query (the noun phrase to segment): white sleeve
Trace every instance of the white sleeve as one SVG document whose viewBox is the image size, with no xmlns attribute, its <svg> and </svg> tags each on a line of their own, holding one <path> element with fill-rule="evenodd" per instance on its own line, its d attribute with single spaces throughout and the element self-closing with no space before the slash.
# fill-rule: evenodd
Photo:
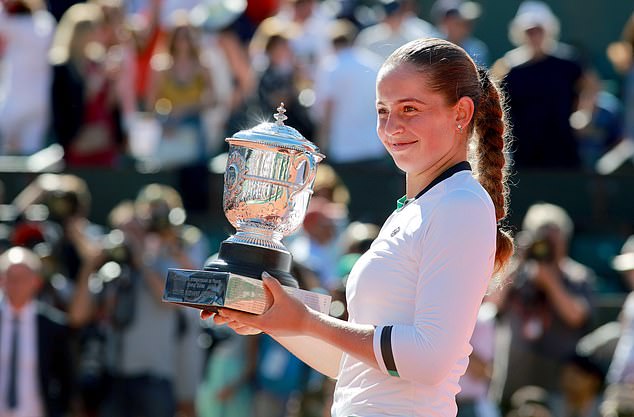
<svg viewBox="0 0 634 417">
<path fill-rule="evenodd" d="M 311 108 L 311 115 L 317 120 L 322 120 L 325 116 L 325 103 L 332 99 L 333 92 L 332 91 L 333 87 L 332 72 L 329 67 L 330 62 L 328 62 L 321 65 L 317 71 L 314 91 L 317 93 L 315 98 L 316 100 L 314 104 Z"/>
<path fill-rule="evenodd" d="M 377 327 L 374 337 L 375 355 L 381 369 L 388 374 L 430 385 L 434 385 L 444 380 L 458 361 L 468 356 L 471 352 L 469 341 L 474 328 L 480 304 L 488 286 L 488 282 L 492 274 L 495 253 L 496 223 L 492 205 L 469 191 L 456 191 L 447 196 L 434 210 L 427 230 L 422 230 L 418 248 L 420 255 L 414 321 L 413 325 L 394 324 Z"/>
</svg>

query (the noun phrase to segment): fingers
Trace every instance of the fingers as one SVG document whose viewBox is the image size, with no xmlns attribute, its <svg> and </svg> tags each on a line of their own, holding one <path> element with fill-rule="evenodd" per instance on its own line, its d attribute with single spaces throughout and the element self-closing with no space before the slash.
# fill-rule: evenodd
<svg viewBox="0 0 634 417">
<path fill-rule="evenodd" d="M 243 335 L 252 335 L 261 333 L 262 331 L 250 323 L 249 319 L 253 316 L 252 315 L 231 310 L 223 309 L 218 309 L 218 313 L 208 310 L 202 310 L 200 315 L 203 320 L 213 318 L 214 324 L 219 326 L 226 325 L 232 329 L 237 333 Z"/>
<path fill-rule="evenodd" d="M 262 274 L 262 280 L 265 287 L 267 289 L 270 291 L 274 298 L 278 298 L 281 294 L 285 292 L 282 286 L 278 280 L 265 271 Z"/>
<path fill-rule="evenodd" d="M 255 316 L 252 314 L 236 310 L 229 309 L 223 308 L 218 308 L 217 316 L 227 319 L 231 321 L 236 321 L 248 325 L 252 325 L 252 318 Z"/>
<path fill-rule="evenodd" d="M 237 334 L 244 335 L 253 335 L 257 334 L 262 333 L 262 331 L 256 328 L 244 325 L 240 323 L 236 322 L 229 322 L 227 325 L 234 330 Z"/>
<path fill-rule="evenodd" d="M 236 332 L 237 334 L 244 335 L 252 335 L 262 333 L 261 330 L 253 326 L 246 324 L 243 322 L 234 320 L 226 315 L 226 310 L 224 315 L 221 308 L 219 312 L 213 316 L 214 323 L 217 325 L 226 325 Z"/>
</svg>

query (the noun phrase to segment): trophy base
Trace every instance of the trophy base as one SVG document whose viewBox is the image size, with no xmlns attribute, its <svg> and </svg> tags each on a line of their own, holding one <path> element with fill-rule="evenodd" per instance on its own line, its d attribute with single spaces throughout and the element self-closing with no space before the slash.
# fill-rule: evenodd
<svg viewBox="0 0 634 417">
<path fill-rule="evenodd" d="M 262 273 L 266 271 L 271 275 L 279 280 L 281 284 L 291 287 L 298 288 L 298 282 L 290 273 L 292 261 L 292 257 L 290 253 L 283 251 L 237 243 L 224 241 L 221 244 L 217 259 L 207 263 L 204 267 L 204 271 L 223 272 L 228 272 L 256 279 L 261 279 Z"/>
<path fill-rule="evenodd" d="M 297 289 L 300 285 L 290 272 L 292 257 L 289 252 L 224 241 L 221 245 L 217 259 L 207 263 L 201 271 L 169 269 L 163 299 L 164 301 L 212 311 L 216 311 L 219 306 L 251 312 L 258 314 L 262 312 L 266 304 L 265 294 L 261 281 L 262 272 L 266 271 L 286 287 Z"/>
<path fill-rule="evenodd" d="M 200 270 L 169 269 L 163 297 L 163 301 L 186 306 L 212 311 L 216 311 L 220 307 L 233 309 L 255 314 L 261 314 L 266 311 L 271 300 L 267 296 L 261 280 L 247 277 L 229 272 L 219 272 Z M 331 299 L 330 295 L 313 292 L 287 286 L 283 286 L 284 290 L 290 295 L 298 299 L 311 308 L 326 314 L 330 312 Z"/>
</svg>

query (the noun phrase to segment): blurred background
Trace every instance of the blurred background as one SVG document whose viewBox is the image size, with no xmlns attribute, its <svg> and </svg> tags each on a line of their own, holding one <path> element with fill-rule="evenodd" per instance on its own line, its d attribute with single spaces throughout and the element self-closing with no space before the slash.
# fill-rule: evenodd
<svg viewBox="0 0 634 417">
<path fill-rule="evenodd" d="M 332 294 L 332 316 L 346 318 L 344 282 L 355 261 L 368 247 L 404 192 L 404 180 L 375 135 L 374 80 L 382 61 L 401 44 L 422 37 L 442 37 L 462 46 L 478 65 L 488 68 L 506 94 L 512 141 L 509 151 L 511 204 L 507 222 L 516 237 L 517 253 L 511 267 L 485 298 L 472 343 L 475 349 L 458 399 L 460 416 L 634 416 L 634 113 L 634 3 L 625 1 L 299 0 L 0 0 L 0 252 L 0 343 L 0 417 L 79 416 L 327 416 L 334 382 L 309 369 L 267 336 L 240 337 L 199 319 L 197 310 L 165 305 L 160 301 L 167 267 L 199 269 L 234 230 L 221 211 L 227 146 L 224 138 L 272 118 L 283 101 L 289 125 L 317 144 L 327 157 L 319 168 L 310 205 L 301 228 L 285 240 L 295 259 L 294 272 L 303 288 Z M 48 325 L 35 324 L 38 337 L 19 341 L 33 344 L 28 358 L 15 365 L 21 378 L 16 400 L 9 314 L 18 304 L 28 306 Z M 28 271 L 11 269 L 18 259 L 27 259 Z"/>
</svg>

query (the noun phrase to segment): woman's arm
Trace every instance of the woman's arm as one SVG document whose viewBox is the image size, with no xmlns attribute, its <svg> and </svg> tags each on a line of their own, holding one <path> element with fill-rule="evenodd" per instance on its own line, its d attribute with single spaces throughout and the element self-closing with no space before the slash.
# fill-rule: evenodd
<svg viewBox="0 0 634 417">
<path fill-rule="evenodd" d="M 343 353 L 341 349 L 327 343 L 320 339 L 308 336 L 299 335 L 297 336 L 274 337 L 275 340 L 302 361 L 317 371 L 331 378 L 336 379 L 338 375 L 340 361 Z"/>
<path fill-rule="evenodd" d="M 591 313 L 591 308 L 587 300 L 581 296 L 574 294 L 567 289 L 559 277 L 561 273 L 556 265 L 551 265 L 540 262 L 536 262 L 537 273 L 535 277 L 537 285 L 543 289 L 549 298 L 556 312 L 565 323 L 572 328 L 579 328 L 585 325 L 590 317 Z"/>
<path fill-rule="evenodd" d="M 263 277 L 263 282 L 273 301 L 271 306 L 262 316 L 229 309 L 220 309 L 214 317 L 214 322 L 219 325 L 226 324 L 240 334 L 253 334 L 261 331 L 267 333 L 303 361 L 316 370 L 332 378 L 337 376 L 343 351 L 379 369 L 373 349 L 374 326 L 349 323 L 326 315 L 311 309 L 299 300 L 287 294 L 279 282 L 265 273 Z"/>
<path fill-rule="evenodd" d="M 231 68 L 232 73 L 235 80 L 235 86 L 231 106 L 232 111 L 236 109 L 247 98 L 253 93 L 256 87 L 256 80 L 247 53 L 237 37 L 234 33 L 229 31 L 221 31 L 218 35 L 218 43 L 224 53 Z"/>
</svg>

